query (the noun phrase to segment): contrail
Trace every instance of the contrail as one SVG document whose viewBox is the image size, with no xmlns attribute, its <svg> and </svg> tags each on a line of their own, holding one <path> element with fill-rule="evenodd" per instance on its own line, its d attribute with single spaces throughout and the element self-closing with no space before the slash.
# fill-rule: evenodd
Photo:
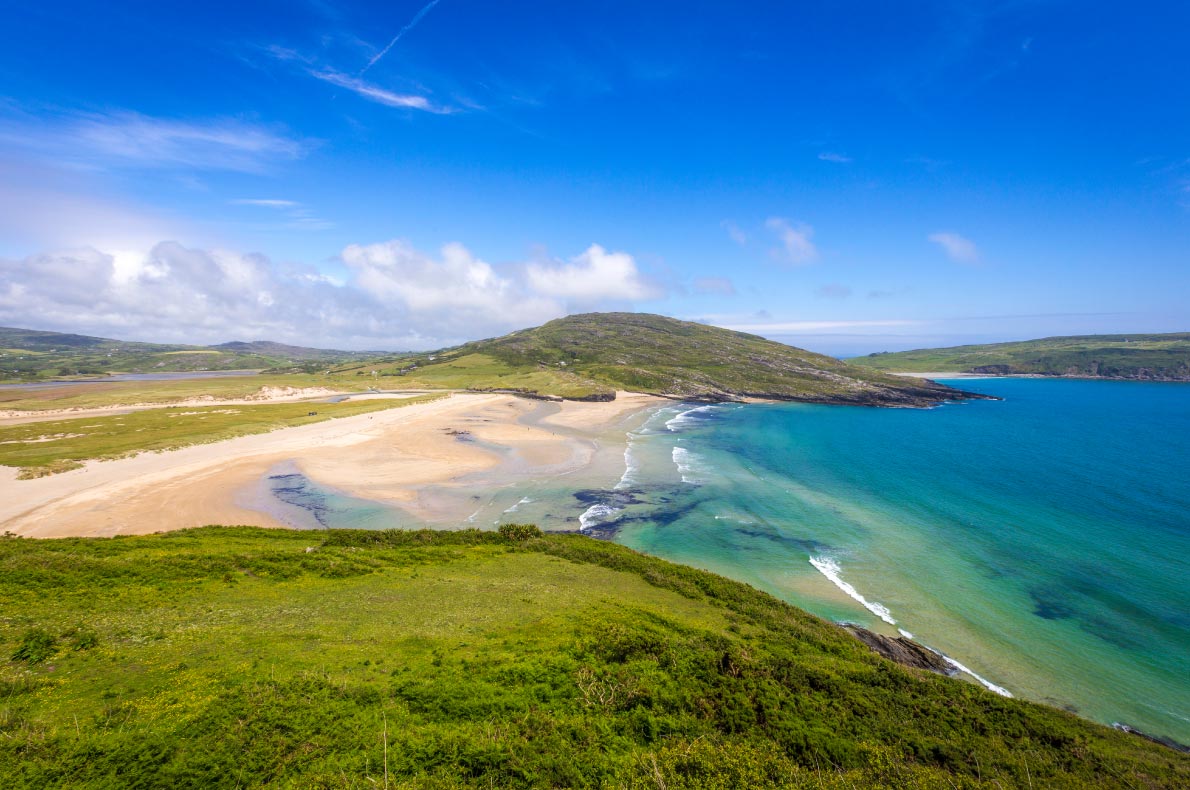
<svg viewBox="0 0 1190 790">
<path fill-rule="evenodd" d="M 416 26 L 428 12 L 434 8 L 441 0 L 431 0 L 413 17 L 411 21 L 404 26 L 381 52 L 374 56 L 360 72 L 360 77 L 386 55 L 392 48 L 405 34 Z"/>
</svg>

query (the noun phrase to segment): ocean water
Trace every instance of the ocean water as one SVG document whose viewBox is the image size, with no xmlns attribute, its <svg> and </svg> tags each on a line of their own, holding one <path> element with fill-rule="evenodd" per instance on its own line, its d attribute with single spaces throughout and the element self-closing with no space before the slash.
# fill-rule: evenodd
<svg viewBox="0 0 1190 790">
<path fill-rule="evenodd" d="M 1190 744 L 1190 410 L 1190 385 L 1039 379 L 970 379 L 952 384 L 1004 398 L 913 410 L 783 404 L 725 405 L 674 404 L 636 415 L 598 439 L 591 463 L 531 475 L 510 457 L 508 470 L 423 492 L 422 498 L 457 516 L 431 527 L 490 527 L 508 521 L 534 522 L 547 529 L 575 530 L 744 581 L 828 619 L 858 623 L 889 634 L 905 633 L 949 657 L 965 677 L 994 691 L 1063 707 L 1104 723 L 1118 722 Z M 320 486 L 291 465 L 280 465 L 251 493 L 258 505 L 295 527 L 422 527 L 409 513 Z"/>
<path fill-rule="evenodd" d="M 592 525 L 632 548 L 741 579 L 829 619 L 854 622 L 891 634 L 901 631 L 946 654 L 971 679 L 999 692 L 1058 705 L 1105 723 L 1123 722 L 1150 733 L 1190 741 L 1190 384 L 982 378 L 951 383 L 1004 399 L 946 404 L 927 411 L 800 405 L 703 406 L 662 409 L 629 438 L 628 471 L 619 488 L 635 493 L 637 502 L 600 515 Z"/>
</svg>

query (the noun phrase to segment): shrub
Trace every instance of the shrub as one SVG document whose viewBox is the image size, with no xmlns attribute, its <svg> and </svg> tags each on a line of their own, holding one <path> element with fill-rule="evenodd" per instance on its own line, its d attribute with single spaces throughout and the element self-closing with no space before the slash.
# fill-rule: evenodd
<svg viewBox="0 0 1190 790">
<path fill-rule="evenodd" d="M 70 646 L 73 650 L 80 651 L 88 650 L 98 646 L 99 642 L 99 635 L 92 629 L 84 627 L 76 628 L 70 635 Z"/>
<path fill-rule="evenodd" d="M 543 533 L 535 524 L 510 524 L 502 524 L 498 529 L 498 533 L 507 540 L 515 542 L 522 542 L 530 539 L 542 537 Z"/>
<path fill-rule="evenodd" d="M 27 631 L 23 636 L 17 649 L 11 656 L 11 660 L 18 661 L 25 661 L 31 664 L 39 664 L 51 658 L 57 652 L 57 640 L 52 634 L 42 628 L 35 628 Z"/>
</svg>

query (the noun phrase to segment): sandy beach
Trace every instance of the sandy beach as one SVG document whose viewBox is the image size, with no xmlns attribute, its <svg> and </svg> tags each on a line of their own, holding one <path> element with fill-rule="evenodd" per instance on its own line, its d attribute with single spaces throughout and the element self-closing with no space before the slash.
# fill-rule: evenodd
<svg viewBox="0 0 1190 790">
<path fill-rule="evenodd" d="M 450 486 L 480 471 L 507 474 L 510 478 L 565 473 L 588 464 L 596 448 L 595 436 L 634 412 L 667 402 L 658 397 L 623 393 L 610 403 L 538 402 L 501 394 L 455 393 L 440 400 L 161 453 L 147 453 L 125 459 L 88 463 L 82 469 L 32 480 L 16 480 L 16 469 L 0 467 L 0 485 L 6 493 L 0 502 L 0 529 L 31 537 L 105 536 L 156 532 L 217 523 L 276 527 L 287 526 L 263 511 L 243 506 L 243 493 L 281 462 L 292 462 L 311 479 L 359 497 L 398 505 L 419 515 L 432 516 L 418 493 L 426 486 Z"/>
</svg>

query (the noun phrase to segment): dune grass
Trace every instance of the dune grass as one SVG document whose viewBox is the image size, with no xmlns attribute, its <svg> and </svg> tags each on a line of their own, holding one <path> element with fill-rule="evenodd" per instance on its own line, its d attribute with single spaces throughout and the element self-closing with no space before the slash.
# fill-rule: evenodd
<svg viewBox="0 0 1190 790">
<path fill-rule="evenodd" d="M 332 403 L 305 402 L 203 407 L 164 407 L 113 415 L 91 416 L 5 426 L 0 427 L 0 465 L 19 467 L 24 479 L 76 468 L 84 460 L 121 458 L 138 452 L 171 450 L 190 445 L 215 442 L 226 439 L 427 402 L 444 396 L 434 394 L 401 398 L 351 401 Z"/>
<path fill-rule="evenodd" d="M 1178 787 L 1190 780 L 1190 764 L 1182 754 L 1043 706 L 1001 698 L 969 683 L 903 669 L 875 656 L 837 628 L 744 585 L 576 535 L 548 535 L 525 528 L 490 532 L 322 532 L 212 528 L 116 539 L 0 540 L 0 787 L 86 787 L 517 788 L 521 787 L 694 788 L 795 787 L 997 788 Z"/>
<path fill-rule="evenodd" d="M 242 399 L 258 394 L 262 388 L 324 388 L 343 392 L 363 391 L 374 382 L 353 376 L 333 377 L 322 375 L 296 374 L 278 374 L 186 379 L 159 381 L 125 381 L 73 383 L 66 386 L 48 386 L 32 388 L 0 388 L 0 410 L 31 411 L 53 409 L 84 409 L 137 404 L 165 404 L 206 397 L 216 400 Z"/>
</svg>

